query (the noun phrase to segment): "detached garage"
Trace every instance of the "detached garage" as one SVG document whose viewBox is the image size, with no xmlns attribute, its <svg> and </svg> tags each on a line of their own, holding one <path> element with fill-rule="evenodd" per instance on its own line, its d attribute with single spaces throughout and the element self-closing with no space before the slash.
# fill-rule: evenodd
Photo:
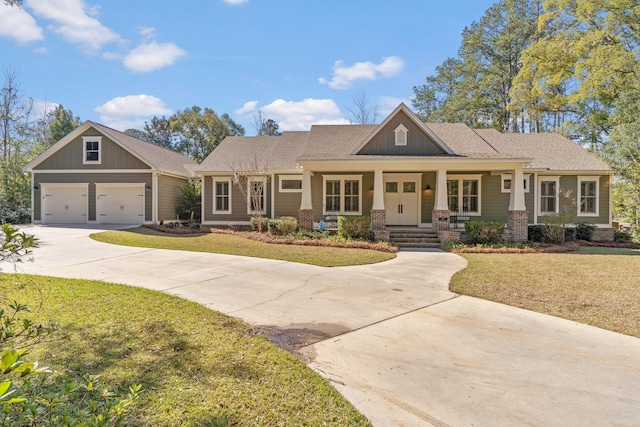
<svg viewBox="0 0 640 427">
<path fill-rule="evenodd" d="M 190 168 L 196 165 L 194 161 L 173 151 L 154 145 L 101 125 L 88 121 L 72 132 L 24 167 L 32 176 L 32 222 L 47 224 L 144 224 L 176 219 L 176 202 L 184 185 L 192 175 Z"/>
</svg>

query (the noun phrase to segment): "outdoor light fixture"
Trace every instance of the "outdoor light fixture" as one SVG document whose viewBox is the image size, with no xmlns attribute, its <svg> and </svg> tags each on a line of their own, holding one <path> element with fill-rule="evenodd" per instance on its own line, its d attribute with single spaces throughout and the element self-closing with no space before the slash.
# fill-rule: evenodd
<svg viewBox="0 0 640 427">
<path fill-rule="evenodd" d="M 34 190 L 37 191 L 40 189 L 38 184 L 35 184 L 33 187 Z"/>
<path fill-rule="evenodd" d="M 426 184 L 428 185 L 426 186 L 425 191 L 430 191 L 431 189 L 431 188 L 430 184 Z"/>
<path fill-rule="evenodd" d="M 151 191 L 151 185 L 149 184 L 145 184 L 145 191 Z"/>
</svg>

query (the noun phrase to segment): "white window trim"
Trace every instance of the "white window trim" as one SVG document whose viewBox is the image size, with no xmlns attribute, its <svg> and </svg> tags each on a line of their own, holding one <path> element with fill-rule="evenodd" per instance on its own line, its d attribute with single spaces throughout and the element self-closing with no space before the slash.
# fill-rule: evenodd
<svg viewBox="0 0 640 427">
<path fill-rule="evenodd" d="M 395 145 L 398 146 L 406 146 L 408 143 L 408 134 L 409 130 L 402 124 L 400 124 L 394 129 L 395 141 Z M 398 137 L 401 132 L 404 133 L 404 142 L 400 141 Z"/>
<path fill-rule="evenodd" d="M 232 196 L 233 190 L 232 181 L 231 177 L 212 177 L 213 185 L 213 198 L 212 209 L 214 214 L 232 214 Z M 217 192 L 216 182 L 227 182 L 229 190 L 229 210 L 217 210 L 216 206 Z"/>
<path fill-rule="evenodd" d="M 286 180 L 298 180 L 302 183 L 302 175 L 280 175 L 279 178 L 279 192 L 286 193 L 302 193 L 302 188 L 298 189 L 284 189 L 282 186 L 283 181 Z"/>
<path fill-rule="evenodd" d="M 323 196 L 322 200 L 323 208 L 323 215 L 362 215 L 363 190 L 362 183 L 362 175 L 323 175 Z M 350 211 L 345 213 L 344 209 L 345 203 L 345 181 L 359 181 L 359 197 L 358 199 L 359 203 L 357 212 Z M 341 207 L 340 211 L 326 211 L 326 181 L 340 181 L 340 205 Z"/>
<path fill-rule="evenodd" d="M 101 151 L 102 147 L 102 136 L 92 136 L 90 137 L 86 136 L 82 137 L 83 141 L 83 164 L 101 164 L 102 159 L 102 155 Z M 87 160 L 87 156 L 86 143 L 89 142 L 95 142 L 96 140 L 98 143 L 98 161 L 91 161 Z"/>
<path fill-rule="evenodd" d="M 554 215 L 559 213 L 559 209 L 560 176 L 538 176 L 537 188 L 538 210 L 538 215 L 541 216 Z M 550 181 L 555 181 L 556 185 L 555 206 L 555 212 L 542 212 L 542 195 L 541 188 L 542 182 L 547 182 Z"/>
<path fill-rule="evenodd" d="M 462 189 L 464 180 L 478 180 L 478 212 L 472 211 L 466 212 L 470 216 L 481 216 L 482 198 L 482 174 L 456 175 L 450 175 L 448 174 L 446 178 L 447 181 L 454 180 L 458 180 L 458 186 L 459 190 L 458 199 L 458 205 L 461 206 L 463 205 L 463 194 Z"/>
<path fill-rule="evenodd" d="M 511 189 L 505 189 L 504 186 L 504 181 L 507 180 L 512 180 L 512 174 L 501 174 L 501 193 L 511 193 Z M 531 175 L 529 174 L 525 174 L 524 176 L 524 180 L 525 186 L 524 193 L 529 193 L 530 191 L 530 179 Z"/>
<path fill-rule="evenodd" d="M 252 215 L 258 213 L 266 214 L 267 202 L 267 178 L 263 176 L 255 176 L 253 177 L 248 177 L 246 184 L 247 186 L 247 214 Z M 263 184 L 263 197 L 264 199 L 262 204 L 263 208 L 261 211 L 256 210 L 254 211 L 251 210 L 251 182 L 261 181 Z"/>
<path fill-rule="evenodd" d="M 599 215 L 600 196 L 599 192 L 600 184 L 600 176 L 578 176 L 577 179 L 578 183 L 577 185 L 578 195 L 576 203 L 577 205 L 577 217 L 598 217 Z M 596 186 L 595 213 L 587 212 L 582 213 L 580 211 L 582 195 L 581 188 L 581 182 L 595 182 Z"/>
</svg>

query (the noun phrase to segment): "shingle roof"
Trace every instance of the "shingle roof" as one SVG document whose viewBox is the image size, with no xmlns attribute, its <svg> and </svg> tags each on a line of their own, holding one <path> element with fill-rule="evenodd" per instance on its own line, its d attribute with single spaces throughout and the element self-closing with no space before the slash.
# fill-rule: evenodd
<svg viewBox="0 0 640 427">
<path fill-rule="evenodd" d="M 566 171 L 611 171 L 610 167 L 603 161 L 577 144 L 558 134 L 554 133 L 520 134 L 502 133 L 494 129 L 476 130 L 476 132 L 488 141 L 501 153 L 508 155 L 523 157 L 529 157 L 534 159 L 530 166 L 532 168 L 543 168 L 551 170 Z"/>
<path fill-rule="evenodd" d="M 184 176 L 192 176 L 194 171 L 190 170 L 198 164 L 195 161 L 174 151 L 146 142 L 105 126 L 94 122 L 90 122 L 91 125 L 110 139 L 129 151 L 151 166 L 161 171 L 173 173 Z"/>
<path fill-rule="evenodd" d="M 391 161 L 395 159 L 410 160 L 418 160 L 425 157 L 413 156 L 404 156 L 400 157 L 352 154 L 357 148 L 382 126 L 380 125 L 313 125 L 309 131 L 285 132 L 280 137 L 227 137 L 196 170 L 200 172 L 227 172 L 256 159 L 262 162 L 259 166 L 274 170 L 292 170 L 297 168 L 299 162 L 310 160 L 386 160 Z M 443 154 L 429 157 L 446 159 L 461 158 L 490 160 L 495 159 L 533 160 L 528 166 L 532 168 L 565 171 L 610 171 L 609 167 L 602 161 L 576 144 L 558 134 L 549 133 L 529 134 L 516 134 L 502 133 L 494 129 L 474 130 L 464 124 L 454 123 L 430 123 L 425 126 L 454 152 L 454 155 Z"/>
</svg>

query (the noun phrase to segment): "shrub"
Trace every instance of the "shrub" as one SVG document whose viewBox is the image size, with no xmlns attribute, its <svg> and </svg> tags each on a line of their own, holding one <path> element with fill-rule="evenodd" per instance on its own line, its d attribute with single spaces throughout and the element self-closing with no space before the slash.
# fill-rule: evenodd
<svg viewBox="0 0 640 427">
<path fill-rule="evenodd" d="M 497 221 L 467 221 L 465 224 L 465 230 L 467 234 L 468 242 L 473 245 L 478 244 L 490 244 L 501 243 L 503 240 L 503 235 L 506 223 Z"/>
<path fill-rule="evenodd" d="M 368 216 L 338 216 L 338 234 L 341 238 L 348 239 L 354 239 L 371 240 L 370 217 Z"/>
<path fill-rule="evenodd" d="M 258 222 L 259 220 L 261 223 L 261 227 L 260 231 L 266 231 L 268 228 L 269 218 L 264 217 L 258 218 L 252 216 L 250 219 L 251 229 L 253 231 L 259 231 Z"/>
<path fill-rule="evenodd" d="M 0 207 L 0 224 L 8 223 L 11 224 L 23 224 L 31 222 L 31 213 L 29 209 L 22 207 L 10 207 Z"/>
<path fill-rule="evenodd" d="M 544 226 L 542 225 L 531 225 L 529 226 L 528 227 L 528 241 L 535 242 L 544 242 Z"/>
<path fill-rule="evenodd" d="M 586 223 L 577 223 L 575 229 L 575 237 L 580 240 L 591 241 L 596 227 L 594 224 Z"/>
<path fill-rule="evenodd" d="M 614 230 L 614 241 L 620 243 L 631 243 L 632 241 L 632 237 L 630 233 L 622 231 Z"/>
<path fill-rule="evenodd" d="M 180 219 L 186 220 L 192 222 L 196 222 L 200 221 L 201 211 L 201 184 L 200 180 L 194 179 L 190 179 L 181 190 L 181 194 L 178 198 L 177 201 L 176 211 Z"/>
<path fill-rule="evenodd" d="M 283 236 L 291 234 L 295 232 L 298 227 L 298 222 L 296 217 L 286 216 L 273 219 L 269 219 L 267 223 L 268 231 L 270 234 Z"/>
</svg>

